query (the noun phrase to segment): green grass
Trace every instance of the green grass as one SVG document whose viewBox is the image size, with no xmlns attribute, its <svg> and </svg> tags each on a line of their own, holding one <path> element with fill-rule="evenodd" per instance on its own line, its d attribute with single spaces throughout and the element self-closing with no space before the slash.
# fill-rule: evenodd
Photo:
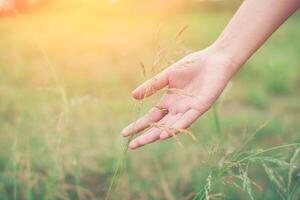
<svg viewBox="0 0 300 200">
<path fill-rule="evenodd" d="M 156 57 L 158 44 L 171 46 L 159 61 L 158 69 L 184 55 L 183 47 L 191 52 L 205 47 L 215 40 L 235 10 L 210 7 L 171 9 L 153 14 L 151 3 L 148 8 L 137 3 L 137 12 L 126 11 L 127 7 L 110 4 L 91 2 L 84 4 L 80 1 L 73 3 L 69 1 L 58 1 L 43 8 L 22 14 L 18 17 L 4 17 L 0 18 L 0 160 L 0 199 L 131 199 L 196 199 L 202 197 L 224 195 L 229 199 L 280 199 L 282 194 L 287 199 L 296 199 L 300 195 L 299 178 L 299 154 L 292 159 L 300 139 L 299 70 L 300 18 L 299 14 L 292 17 L 245 66 L 232 82 L 230 87 L 218 105 L 195 123 L 191 129 L 198 139 L 196 143 L 184 135 L 180 137 L 184 147 L 178 146 L 176 140 L 170 140 L 150 145 L 136 151 L 126 151 L 127 140 L 120 136 L 121 129 L 139 116 L 145 113 L 159 97 L 159 94 L 140 104 L 132 101 L 130 91 L 144 79 L 140 63 L 144 63 L 147 77 L 151 76 L 151 67 Z M 171 45 L 177 32 L 187 24 L 188 28 L 181 37 L 181 45 Z M 260 191 L 251 184 L 251 180 L 261 186 L 264 191 Z M 292 171 L 284 163 L 292 163 L 297 167 Z M 270 122 L 265 127 L 255 132 L 266 120 Z M 277 179 L 282 182 L 284 188 L 278 188 Z M 278 190 L 286 191 L 279 195 Z"/>
</svg>

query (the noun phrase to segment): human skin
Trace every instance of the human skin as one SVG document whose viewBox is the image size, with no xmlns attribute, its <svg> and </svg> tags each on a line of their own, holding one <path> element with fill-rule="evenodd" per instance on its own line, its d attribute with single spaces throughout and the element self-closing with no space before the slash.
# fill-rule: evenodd
<svg viewBox="0 0 300 200">
<path fill-rule="evenodd" d="M 171 137 L 178 133 L 178 129 L 186 129 L 213 105 L 231 79 L 256 50 L 260 48 L 271 35 L 279 28 L 281 24 L 299 8 L 300 4 L 300 0 L 245 0 L 217 40 L 211 45 L 205 49 L 188 55 L 164 70 L 153 78 L 140 85 L 132 93 L 133 98 L 140 100 L 145 98 L 166 87 L 170 89 L 163 96 L 156 106 L 151 109 L 147 114 L 123 129 L 121 134 L 125 137 L 136 134 L 148 128 L 153 124 L 157 124 L 167 128 L 153 127 L 149 129 L 144 133 L 130 142 L 129 147 L 132 149 L 136 149 L 147 144 L 166 139 Z"/>
</svg>

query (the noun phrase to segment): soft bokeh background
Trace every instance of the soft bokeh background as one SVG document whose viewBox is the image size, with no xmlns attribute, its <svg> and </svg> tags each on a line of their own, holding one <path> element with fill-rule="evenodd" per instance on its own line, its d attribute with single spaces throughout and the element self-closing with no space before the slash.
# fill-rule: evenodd
<svg viewBox="0 0 300 200">
<path fill-rule="evenodd" d="M 300 36 L 300 15 L 296 14 L 285 23 L 245 66 L 230 84 L 217 107 L 219 119 L 210 110 L 191 129 L 199 139 L 195 142 L 183 134 L 180 138 L 184 147 L 179 146 L 175 139 L 153 144 L 136 151 L 129 151 L 122 157 L 123 148 L 127 140 L 120 136 L 121 129 L 142 114 L 159 98 L 159 94 L 142 103 L 136 103 L 131 98 L 131 90 L 141 82 L 186 54 L 206 47 L 216 39 L 241 2 L 237 1 L 163 1 L 113 0 L 107 1 L 85 0 L 49 0 L 40 5 L 20 11 L 11 11 L 0 16 L 0 199 L 104 199 L 119 159 L 124 161 L 121 172 L 117 177 L 109 199 L 191 199 L 204 185 L 210 170 L 217 167 L 224 154 L 243 142 L 254 130 L 266 121 L 270 121 L 250 143 L 248 149 L 258 149 L 300 141 Z M 249 176 L 262 187 L 263 191 L 253 189 L 254 199 L 281 199 L 276 186 L 268 178 L 260 163 L 249 167 Z M 223 193 L 227 199 L 250 199 L 248 193 L 230 185 L 220 183 L 214 185 L 211 193 Z M 287 162 L 292 155 L 288 150 L 274 152 Z M 181 36 L 179 41 L 175 39 L 176 35 L 184 26 L 189 26 Z M 293 183 L 300 179 L 295 172 Z M 284 183 L 287 179 L 286 175 L 282 175 Z"/>
</svg>

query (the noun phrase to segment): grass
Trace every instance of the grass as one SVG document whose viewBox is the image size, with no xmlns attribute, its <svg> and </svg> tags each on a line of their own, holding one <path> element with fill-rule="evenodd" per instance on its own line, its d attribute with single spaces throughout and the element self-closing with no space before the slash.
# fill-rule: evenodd
<svg viewBox="0 0 300 200">
<path fill-rule="evenodd" d="M 120 136 L 121 128 L 147 111 L 159 97 L 159 94 L 139 104 L 131 100 L 130 91 L 140 82 L 150 77 L 162 68 L 189 52 L 205 47 L 215 39 L 233 13 L 233 10 L 219 11 L 212 8 L 184 9 L 167 8 L 168 12 L 153 14 L 146 9 L 142 13 L 142 17 L 137 17 L 137 13 L 120 12 L 123 8 L 117 5 L 60 1 L 42 9 L 20 14 L 16 13 L 17 17 L 0 17 L 0 97 L 0 145 L 0 199 L 165 199 L 278 199 L 283 198 L 294 200 L 300 195 L 299 162 L 299 93 L 299 72 L 300 61 L 297 53 L 299 49 L 299 15 L 293 16 L 247 64 L 231 84 L 232 85 L 218 104 L 198 121 L 189 131 L 175 139 L 157 143 L 134 152 L 127 151 L 128 141 Z M 270 121 L 266 126 L 260 127 L 263 121 Z M 194 134 L 197 140 L 193 141 L 189 135 Z M 182 147 L 177 144 L 179 139 Z"/>
</svg>

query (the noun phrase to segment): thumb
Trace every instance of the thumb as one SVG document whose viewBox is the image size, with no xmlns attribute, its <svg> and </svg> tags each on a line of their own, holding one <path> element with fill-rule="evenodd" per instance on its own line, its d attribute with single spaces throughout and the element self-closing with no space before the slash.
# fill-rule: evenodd
<svg viewBox="0 0 300 200">
<path fill-rule="evenodd" d="M 164 71 L 160 73 L 154 77 L 148 80 L 135 89 L 132 93 L 132 95 L 134 98 L 139 100 L 144 98 L 150 96 L 159 90 L 163 88 L 168 85 L 169 81 L 168 80 L 168 75 L 167 70 L 164 70 Z"/>
</svg>

